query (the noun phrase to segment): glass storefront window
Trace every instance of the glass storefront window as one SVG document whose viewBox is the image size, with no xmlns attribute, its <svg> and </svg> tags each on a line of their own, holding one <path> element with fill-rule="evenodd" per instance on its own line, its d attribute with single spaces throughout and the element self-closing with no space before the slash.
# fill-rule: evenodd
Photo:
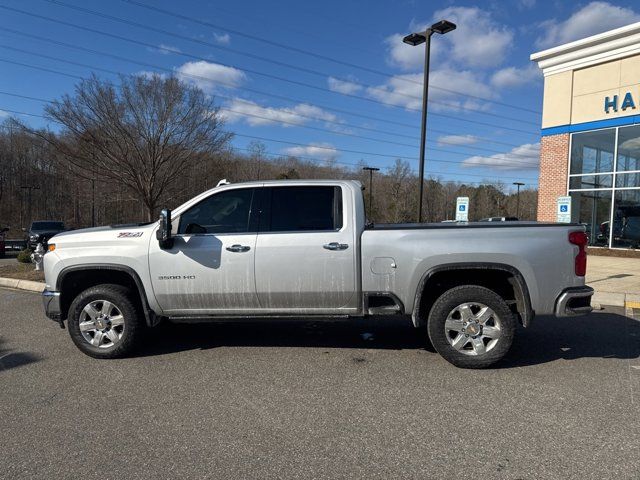
<svg viewBox="0 0 640 480">
<path fill-rule="evenodd" d="M 640 173 L 626 173 L 624 174 L 616 174 L 616 188 L 640 187 Z"/>
<path fill-rule="evenodd" d="M 597 131 L 573 134 L 572 141 L 570 174 L 576 174 L 599 173 L 613 171 L 613 161 L 615 142 L 615 129 L 606 129 Z"/>
<path fill-rule="evenodd" d="M 570 177 L 570 189 L 587 189 L 610 188 L 612 187 L 612 175 L 586 175 L 582 176 L 576 176 Z"/>
<path fill-rule="evenodd" d="M 609 222 L 611 210 L 611 198 L 612 194 L 610 190 L 608 191 L 575 191 L 570 193 L 572 200 L 572 222 L 584 224 L 586 228 L 589 239 L 589 245 L 596 246 L 608 246 L 609 226 Z"/>
<path fill-rule="evenodd" d="M 569 181 L 569 193 L 572 199 L 572 221 L 586 225 L 590 246 L 640 249 L 640 125 L 635 125 L 573 134 L 571 142 L 571 155 Z M 614 163 L 614 152 L 618 153 Z"/>
<path fill-rule="evenodd" d="M 613 236 L 612 247 L 631 248 L 640 248 L 640 189 L 624 190 L 616 191 L 615 195 L 613 219 Z"/>
<path fill-rule="evenodd" d="M 629 171 L 640 170 L 640 126 L 632 126 L 619 128 L 617 164 L 617 171 Z M 640 186 L 637 182 L 635 186 Z"/>
</svg>

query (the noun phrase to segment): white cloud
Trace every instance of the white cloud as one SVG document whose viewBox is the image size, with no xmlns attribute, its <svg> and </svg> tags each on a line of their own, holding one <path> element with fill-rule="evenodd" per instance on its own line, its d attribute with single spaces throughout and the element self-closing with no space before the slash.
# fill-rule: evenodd
<svg viewBox="0 0 640 480">
<path fill-rule="evenodd" d="M 465 159 L 461 164 L 466 167 L 488 167 L 505 170 L 530 170 L 538 168 L 540 149 L 540 143 L 533 144 L 524 144 L 514 148 L 510 151 L 489 156 L 475 156 Z"/>
<path fill-rule="evenodd" d="M 520 9 L 530 9 L 534 7 L 536 3 L 536 0 L 519 0 L 518 5 Z"/>
<path fill-rule="evenodd" d="M 338 120 L 336 116 L 316 106 L 305 104 L 299 104 L 292 107 L 287 107 L 279 108 L 262 106 L 256 103 L 241 99 L 236 98 L 223 108 L 223 113 L 226 121 L 230 123 L 238 121 L 244 121 L 251 126 L 262 126 L 279 124 L 283 127 L 288 127 L 307 124 L 314 119 L 321 121 L 329 121 L 334 122 Z"/>
<path fill-rule="evenodd" d="M 222 34 L 213 33 L 214 39 L 215 42 L 221 45 L 229 45 L 231 40 L 231 38 L 229 34 L 228 33 Z"/>
<path fill-rule="evenodd" d="M 533 64 L 521 68 L 513 67 L 507 67 L 499 70 L 494 73 L 491 78 L 491 84 L 496 87 L 501 88 L 506 88 L 517 87 L 534 82 L 542 78 L 541 72 L 537 66 Z"/>
<path fill-rule="evenodd" d="M 457 24 L 458 29 L 447 36 L 453 46 L 452 53 L 456 59 L 466 64 L 478 67 L 492 67 L 502 62 L 513 41 L 513 32 L 505 26 L 497 24 L 492 18 L 489 12 L 484 11 L 476 7 L 449 7 L 434 13 L 434 19 L 446 18 Z"/>
<path fill-rule="evenodd" d="M 183 81 L 194 84 L 207 93 L 213 92 L 217 86 L 232 88 L 237 88 L 246 80 L 246 76 L 242 71 L 235 68 L 205 61 L 197 61 L 193 62 L 187 62 L 176 69 L 177 76 Z"/>
<path fill-rule="evenodd" d="M 438 146 L 449 145 L 471 145 L 477 143 L 479 139 L 473 135 L 467 134 L 465 135 L 450 135 L 440 136 L 437 141 Z"/>
<path fill-rule="evenodd" d="M 328 83 L 329 89 L 335 92 L 346 94 L 353 94 L 358 92 L 362 90 L 362 86 L 358 84 L 353 82 L 345 81 L 332 77 L 328 77 Z"/>
<path fill-rule="evenodd" d="M 5 118 L 10 116 L 10 113 L 3 110 L 0 110 L 0 118 Z"/>
<path fill-rule="evenodd" d="M 636 22 L 640 21 L 640 14 L 631 9 L 614 5 L 601 1 L 594 1 L 572 14 L 568 19 L 561 21 L 554 19 L 541 23 L 543 34 L 536 40 L 537 47 L 545 48 L 563 44 Z"/>
<path fill-rule="evenodd" d="M 507 27 L 499 24 L 492 18 L 490 13 L 476 7 L 448 7 L 434 13 L 432 21 L 436 21 L 445 18 L 457 24 L 457 29 L 440 38 L 439 34 L 434 34 L 431 50 L 434 58 L 440 61 L 454 61 L 467 66 L 483 68 L 490 68 L 502 63 L 513 41 L 513 31 Z M 422 31 L 426 30 L 427 22 L 421 24 L 414 24 L 410 25 L 407 32 L 402 34 L 398 33 L 388 37 L 386 41 L 389 48 L 390 62 L 406 70 L 410 70 L 422 68 L 424 57 L 424 47 L 413 47 L 402 42 L 404 35 L 410 31 Z"/>
<path fill-rule="evenodd" d="M 157 51 L 162 54 L 167 55 L 173 53 L 181 53 L 181 50 L 177 47 L 176 47 L 169 45 L 163 44 L 159 44 L 158 47 Z"/>
<path fill-rule="evenodd" d="M 330 160 L 334 159 L 338 156 L 338 152 L 334 146 L 328 143 L 311 143 L 306 146 L 301 146 L 291 147 L 284 150 L 286 154 L 294 156 L 308 156 L 320 159 L 321 160 Z"/>
<path fill-rule="evenodd" d="M 474 96 L 490 99 L 495 95 L 491 88 L 479 79 L 478 75 L 468 70 L 458 71 L 448 68 L 431 71 L 429 96 L 430 100 L 436 101 L 429 107 L 439 111 L 465 108 L 478 109 L 483 108 L 483 103 L 475 99 L 464 97 L 454 92 L 473 92 Z M 416 74 L 395 75 L 384 84 L 376 87 L 367 89 L 367 94 L 371 97 L 383 102 L 411 109 L 420 109 L 422 104 L 422 86 L 423 76 L 421 72 Z M 441 86 L 447 90 L 435 88 Z M 445 106 L 437 102 L 446 102 Z"/>
</svg>

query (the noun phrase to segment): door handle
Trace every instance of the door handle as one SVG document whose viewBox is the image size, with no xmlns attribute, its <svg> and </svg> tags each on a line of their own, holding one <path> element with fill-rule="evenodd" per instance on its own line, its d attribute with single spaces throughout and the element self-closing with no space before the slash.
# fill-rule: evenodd
<svg viewBox="0 0 640 480">
<path fill-rule="evenodd" d="M 330 243 L 322 245 L 324 249 L 336 251 L 337 250 L 344 250 L 348 248 L 348 244 L 340 243 L 336 242 L 332 242 Z"/>
<path fill-rule="evenodd" d="M 226 248 L 227 251 L 234 252 L 245 252 L 250 250 L 250 248 L 251 247 L 238 244 L 234 244 L 234 245 L 227 247 Z"/>
</svg>

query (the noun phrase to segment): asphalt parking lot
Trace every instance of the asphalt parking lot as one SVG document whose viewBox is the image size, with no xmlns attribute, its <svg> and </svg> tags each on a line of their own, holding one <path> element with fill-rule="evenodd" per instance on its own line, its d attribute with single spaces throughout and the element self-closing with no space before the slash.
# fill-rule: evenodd
<svg viewBox="0 0 640 480">
<path fill-rule="evenodd" d="M 43 316 L 39 294 L 0 289 L 0 478 L 226 478 L 497 478 L 520 479 L 559 478 L 640 478 L 640 321 L 624 316 L 624 309 L 610 310 L 575 319 L 538 318 L 533 328 L 520 331 L 509 357 L 493 370 L 479 371 L 458 370 L 427 349 L 408 325 L 391 319 L 345 323 L 277 322 L 166 326 L 150 333 L 148 344 L 135 358 L 112 361 L 93 360 L 76 350 L 65 331 Z"/>
</svg>

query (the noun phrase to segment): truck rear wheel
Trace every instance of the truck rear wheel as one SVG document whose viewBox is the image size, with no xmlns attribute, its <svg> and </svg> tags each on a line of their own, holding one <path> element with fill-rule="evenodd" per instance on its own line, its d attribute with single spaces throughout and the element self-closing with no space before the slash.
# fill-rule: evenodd
<svg viewBox="0 0 640 480">
<path fill-rule="evenodd" d="M 68 330 L 73 341 L 80 350 L 91 357 L 105 359 L 122 357 L 130 354 L 133 350 L 144 326 L 140 316 L 127 288 L 119 285 L 109 284 L 102 284 L 85 290 L 76 297 L 70 307 L 68 317 Z"/>
<path fill-rule="evenodd" d="M 436 300 L 430 312 L 427 325 L 429 338 L 437 352 L 447 361 L 460 368 L 484 368 L 494 364 L 505 356 L 511 347 L 516 327 L 516 320 L 505 300 L 488 288 L 475 285 L 466 285 L 453 288 L 447 291 Z"/>
</svg>

